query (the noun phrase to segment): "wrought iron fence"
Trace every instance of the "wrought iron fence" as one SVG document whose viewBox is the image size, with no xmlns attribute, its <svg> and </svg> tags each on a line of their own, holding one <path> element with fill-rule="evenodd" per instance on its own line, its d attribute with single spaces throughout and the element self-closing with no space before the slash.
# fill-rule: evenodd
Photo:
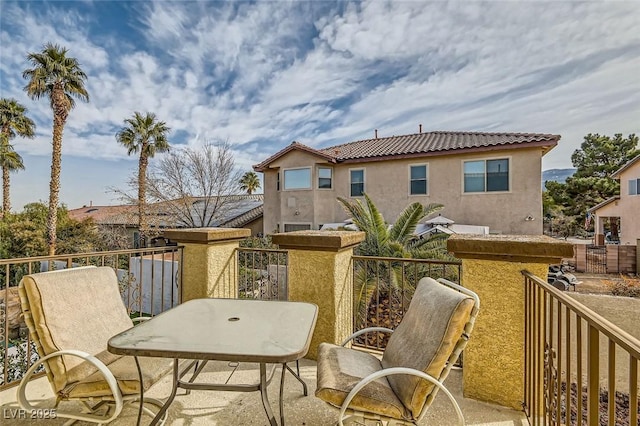
<svg viewBox="0 0 640 426">
<path fill-rule="evenodd" d="M 22 277 L 28 274 L 51 270 L 93 265 L 98 266 L 109 266 L 115 269 L 118 279 L 123 300 L 131 317 L 152 316 L 177 305 L 181 301 L 180 270 L 179 265 L 182 259 L 182 247 L 163 247 L 88 253 L 9 259 L 0 259 L 0 390 L 16 384 L 34 361 L 38 359 L 34 344 L 30 340 L 28 330 L 22 319 L 17 287 Z"/>
<path fill-rule="evenodd" d="M 588 308 L 529 272 L 524 271 L 525 297 L 525 393 L 524 409 L 531 425 L 638 425 L 639 414 L 638 397 L 640 341 Z"/>
<path fill-rule="evenodd" d="M 245 299 L 278 300 L 288 300 L 288 252 L 284 250 L 256 248 L 237 248 L 238 260 L 238 298 Z"/>
<path fill-rule="evenodd" d="M 385 327 L 393 329 L 400 323 L 408 307 L 418 282 L 421 278 L 429 276 L 435 279 L 444 278 L 459 284 L 461 273 L 461 261 L 449 261 L 418 259 L 410 259 L 364 256 L 353 256 L 354 323 L 353 328 L 354 332 L 368 327 Z M 354 345 L 371 349 L 381 350 L 385 348 L 388 340 L 388 334 L 374 332 L 365 334 L 354 340 Z"/>
</svg>

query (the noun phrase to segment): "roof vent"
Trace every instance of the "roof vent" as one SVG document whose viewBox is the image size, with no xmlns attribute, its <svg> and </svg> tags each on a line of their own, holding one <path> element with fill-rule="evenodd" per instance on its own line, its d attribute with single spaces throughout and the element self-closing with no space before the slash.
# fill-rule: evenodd
<svg viewBox="0 0 640 426">
<path fill-rule="evenodd" d="M 375 129 L 374 131 L 375 139 L 378 139 L 378 129 Z"/>
<path fill-rule="evenodd" d="M 422 134 L 422 124 L 419 124 L 419 133 Z"/>
</svg>

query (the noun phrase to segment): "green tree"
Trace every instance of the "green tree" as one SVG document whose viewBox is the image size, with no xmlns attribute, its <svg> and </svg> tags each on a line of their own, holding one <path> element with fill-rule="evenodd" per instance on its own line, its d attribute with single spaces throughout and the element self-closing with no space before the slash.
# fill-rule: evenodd
<svg viewBox="0 0 640 426">
<path fill-rule="evenodd" d="M 0 101 L 0 167 L 2 168 L 3 190 L 3 203 L 0 218 L 11 211 L 10 199 L 10 177 L 9 173 L 13 171 L 24 170 L 24 165 L 21 156 L 15 151 L 9 141 L 17 136 L 29 138 L 33 138 L 35 133 L 35 124 L 30 118 L 26 116 L 27 109 L 16 100 L 3 97 Z"/>
<path fill-rule="evenodd" d="M 400 214 L 396 222 L 390 227 L 385 221 L 383 216 L 368 195 L 364 193 L 364 203 L 360 200 L 351 201 L 338 196 L 338 200 L 358 228 L 366 234 L 365 239 L 356 250 L 357 254 L 367 256 L 395 257 L 400 258 L 411 258 L 452 259 L 445 247 L 446 236 L 434 234 L 427 238 L 415 238 L 414 232 L 420 220 L 442 209 L 442 204 L 430 204 L 425 206 L 417 202 L 411 204 Z"/>
<path fill-rule="evenodd" d="M 0 258 L 14 258 L 46 255 L 48 250 L 47 235 L 48 207 L 42 203 L 30 203 L 25 206 L 22 212 L 6 215 L 0 222 Z M 67 254 L 98 251 L 105 248 L 102 238 L 96 229 L 95 223 L 91 219 L 80 221 L 75 220 L 69 217 L 67 208 L 62 204 L 57 211 L 57 220 L 58 250 L 60 254 Z"/>
<path fill-rule="evenodd" d="M 253 171 L 249 171 L 244 174 L 240 180 L 240 189 L 250 195 L 254 192 L 260 188 L 260 182 L 257 174 Z"/>
<path fill-rule="evenodd" d="M 620 134 L 616 134 L 612 137 L 596 134 L 587 134 L 580 148 L 574 152 L 571 158 L 576 171 L 573 176 L 568 177 L 565 184 L 554 182 L 546 182 L 547 195 L 558 207 L 563 216 L 563 221 L 567 221 L 567 229 L 572 227 L 579 228 L 584 222 L 586 213 L 588 209 L 613 196 L 619 194 L 619 183 L 611 177 L 613 173 L 640 153 L 637 147 L 639 139 L 634 133 L 625 138 Z"/>
<path fill-rule="evenodd" d="M 23 77 L 29 81 L 23 90 L 33 99 L 48 98 L 53 112 L 53 129 L 51 174 L 49 200 L 49 209 L 47 219 L 47 228 L 49 255 L 54 255 L 56 251 L 57 212 L 59 200 L 62 145 L 64 128 L 70 112 L 75 106 L 75 98 L 87 102 L 89 101 L 89 95 L 85 87 L 86 76 L 76 58 L 67 56 L 68 49 L 48 42 L 41 52 L 30 53 L 26 56 L 32 67 L 23 72 Z"/>
<path fill-rule="evenodd" d="M 162 121 L 158 121 L 155 114 L 151 113 L 147 113 L 143 116 L 140 112 L 135 112 L 133 117 L 124 120 L 125 126 L 116 135 L 117 141 L 126 147 L 129 155 L 139 152 L 138 177 L 138 221 L 141 238 L 146 244 L 149 231 L 148 221 L 146 215 L 146 181 L 149 158 L 154 157 L 157 152 L 164 152 L 169 150 L 169 143 L 166 136 L 170 133 L 170 128 Z"/>
</svg>

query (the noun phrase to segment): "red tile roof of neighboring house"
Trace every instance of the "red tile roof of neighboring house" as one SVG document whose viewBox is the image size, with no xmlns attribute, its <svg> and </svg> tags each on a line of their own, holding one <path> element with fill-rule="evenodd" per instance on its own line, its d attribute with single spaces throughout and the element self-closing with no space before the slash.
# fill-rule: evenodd
<svg viewBox="0 0 640 426">
<path fill-rule="evenodd" d="M 255 171 L 263 171 L 274 161 L 292 150 L 297 149 L 322 157 L 331 162 L 345 162 L 378 161 L 393 158 L 418 157 L 447 154 L 457 150 L 474 151 L 483 151 L 510 148 L 522 148 L 539 146 L 545 148 L 545 152 L 557 145 L 561 135 L 526 133 L 511 133 L 457 132 L 435 131 L 430 132 L 362 140 L 334 146 L 317 150 L 295 142 L 254 167 Z"/>
<path fill-rule="evenodd" d="M 69 217 L 76 220 L 80 221 L 91 218 L 98 224 L 123 225 L 129 225 L 133 226 L 137 225 L 137 211 L 135 206 L 129 205 L 117 205 L 115 206 L 86 206 L 68 211 Z"/>
</svg>

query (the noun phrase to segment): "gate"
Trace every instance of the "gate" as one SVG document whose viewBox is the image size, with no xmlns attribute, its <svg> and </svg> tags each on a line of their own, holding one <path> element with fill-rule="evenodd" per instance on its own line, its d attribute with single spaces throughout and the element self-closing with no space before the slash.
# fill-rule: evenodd
<svg viewBox="0 0 640 426">
<path fill-rule="evenodd" d="M 603 274 L 607 274 L 607 265 L 606 246 L 602 246 L 588 245 L 586 248 L 586 271 L 584 271 L 588 273 Z"/>
</svg>

